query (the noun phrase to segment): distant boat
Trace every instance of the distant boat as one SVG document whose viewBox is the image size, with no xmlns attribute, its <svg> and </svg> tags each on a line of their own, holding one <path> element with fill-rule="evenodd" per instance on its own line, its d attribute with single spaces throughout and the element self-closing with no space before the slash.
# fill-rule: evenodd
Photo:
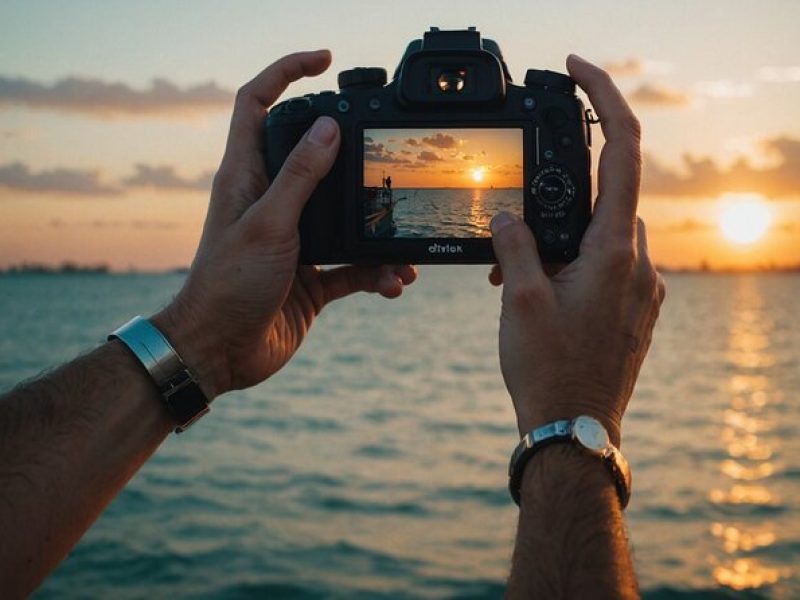
<svg viewBox="0 0 800 600">
<path fill-rule="evenodd" d="M 364 187 L 364 233 L 367 238 L 389 238 L 394 236 L 397 230 L 393 215 L 393 211 L 397 202 L 406 198 L 393 199 L 393 190 L 384 184 L 380 187 Z"/>
</svg>

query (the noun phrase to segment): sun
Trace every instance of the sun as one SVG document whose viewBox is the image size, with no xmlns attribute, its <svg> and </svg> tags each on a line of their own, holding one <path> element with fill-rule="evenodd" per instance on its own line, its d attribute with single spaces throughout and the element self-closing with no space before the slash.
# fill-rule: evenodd
<svg viewBox="0 0 800 600">
<path fill-rule="evenodd" d="M 733 243 L 744 245 L 753 243 L 761 239 L 767 231 L 772 221 L 772 214 L 767 204 L 758 196 L 725 197 L 722 202 L 720 221 L 719 226 L 724 236 Z"/>
<path fill-rule="evenodd" d="M 475 182 L 479 183 L 483 181 L 485 175 L 485 171 L 483 167 L 477 167 L 472 170 L 472 177 Z"/>
</svg>

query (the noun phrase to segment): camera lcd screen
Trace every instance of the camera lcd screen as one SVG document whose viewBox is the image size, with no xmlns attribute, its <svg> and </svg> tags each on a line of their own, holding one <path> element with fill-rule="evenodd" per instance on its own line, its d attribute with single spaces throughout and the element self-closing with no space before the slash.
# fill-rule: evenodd
<svg viewBox="0 0 800 600">
<path fill-rule="evenodd" d="M 407 128 L 400 129 L 375 128 L 363 130 L 363 181 L 361 207 L 363 237 L 368 240 L 435 238 L 490 238 L 489 222 L 499 211 L 508 211 L 523 219 L 523 130 L 519 128 Z"/>
</svg>

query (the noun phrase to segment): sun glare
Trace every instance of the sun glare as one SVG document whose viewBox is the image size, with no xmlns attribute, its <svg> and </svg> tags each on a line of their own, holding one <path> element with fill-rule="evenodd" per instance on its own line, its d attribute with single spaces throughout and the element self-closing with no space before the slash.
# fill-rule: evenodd
<svg viewBox="0 0 800 600">
<path fill-rule="evenodd" d="M 485 172 L 483 167 L 479 167 L 472 170 L 472 178 L 476 183 L 480 183 L 484 178 Z"/>
<path fill-rule="evenodd" d="M 719 225 L 724 236 L 730 241 L 737 244 L 750 244 L 756 242 L 764 236 L 772 220 L 772 214 L 767 204 L 758 196 L 725 197 L 722 202 L 720 221 Z"/>
</svg>

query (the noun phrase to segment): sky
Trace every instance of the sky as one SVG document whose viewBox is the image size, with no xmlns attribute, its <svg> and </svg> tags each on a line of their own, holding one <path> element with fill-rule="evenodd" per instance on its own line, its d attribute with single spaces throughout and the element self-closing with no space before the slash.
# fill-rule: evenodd
<svg viewBox="0 0 800 600">
<path fill-rule="evenodd" d="M 607 0 L 540 3 L 527 1 L 481 2 L 277 1 L 108 2 L 35 2 L 7 0 L 0 4 L 0 267 L 23 262 L 107 263 L 114 268 L 160 269 L 188 265 L 194 252 L 207 206 L 210 181 L 222 155 L 235 90 L 280 55 L 301 49 L 331 48 L 335 60 L 328 73 L 293 84 L 288 96 L 335 88 L 338 71 L 354 66 L 383 66 L 392 72 L 406 45 L 432 25 L 453 29 L 473 25 L 500 44 L 514 81 L 521 84 L 527 67 L 564 71 L 565 57 L 572 51 L 609 69 L 643 124 L 644 168 L 640 212 L 648 225 L 652 254 L 659 264 L 675 267 L 741 267 L 800 263 L 800 43 L 797 36 L 800 1 L 667 1 Z M 770 221 L 763 236 L 748 245 L 725 237 L 721 225 L 733 206 L 743 202 L 757 203 Z M 596 127 L 594 161 L 603 139 Z"/>
<path fill-rule="evenodd" d="M 443 129 L 368 129 L 364 131 L 364 185 L 369 186 L 380 186 L 385 175 L 391 176 L 394 188 L 522 188 L 523 141 L 522 130 L 517 128 Z"/>
</svg>

